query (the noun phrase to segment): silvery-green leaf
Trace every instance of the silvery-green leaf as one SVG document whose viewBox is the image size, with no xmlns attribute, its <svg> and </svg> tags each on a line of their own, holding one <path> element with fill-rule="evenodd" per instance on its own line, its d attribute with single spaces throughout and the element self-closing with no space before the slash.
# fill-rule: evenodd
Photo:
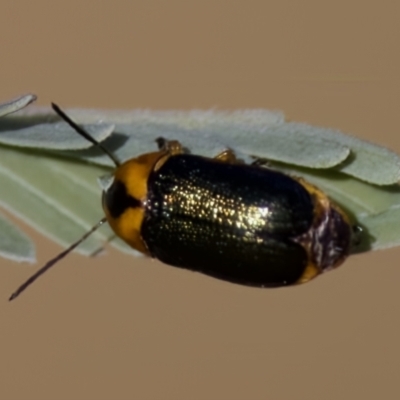
<svg viewBox="0 0 400 400">
<path fill-rule="evenodd" d="M 400 182 L 400 157 L 392 151 L 381 146 L 347 135 L 335 130 L 329 130 L 325 129 L 319 131 L 311 130 L 311 134 L 317 139 L 324 138 L 328 140 L 338 142 L 351 149 L 351 155 L 340 165 L 336 167 L 346 174 L 353 176 L 359 179 L 373 184 L 382 185 L 389 185 Z"/>
<path fill-rule="evenodd" d="M 0 215 L 0 256 L 9 259 L 20 262 L 23 261 L 32 263 L 36 261 L 34 244 L 27 235 L 2 215 Z"/>
<path fill-rule="evenodd" d="M 364 181 L 378 185 L 388 185 L 399 182 L 400 174 L 400 157 L 386 148 L 346 135 L 334 129 L 315 127 L 304 123 L 285 122 L 282 113 L 265 110 L 242 110 L 231 112 L 210 110 L 206 111 L 155 111 L 143 110 L 121 111 L 69 110 L 76 120 L 86 123 L 104 123 L 113 124 L 115 134 L 106 142 L 120 160 L 124 160 L 154 149 L 154 139 L 160 136 L 170 139 L 179 140 L 193 153 L 205 156 L 214 156 L 228 147 L 236 151 L 245 161 L 249 161 L 251 156 L 317 169 L 336 167 L 345 173 Z M 111 161 L 97 149 L 75 154 L 102 165 L 112 165 Z"/>
<path fill-rule="evenodd" d="M 105 125 L 114 125 L 114 131 L 107 137 L 97 137 L 122 161 L 144 153 L 156 150 L 155 139 L 159 137 L 178 140 L 192 153 L 211 157 L 228 148 L 232 148 L 245 160 L 259 158 L 273 161 L 272 166 L 290 173 L 303 176 L 323 189 L 352 215 L 356 223 L 360 223 L 364 229 L 362 245 L 353 251 L 366 251 L 400 244 L 400 229 L 393 222 L 397 216 L 400 200 L 399 186 L 393 184 L 399 177 L 399 156 L 381 147 L 342 134 L 332 129 L 313 127 L 305 124 L 284 122 L 283 114 L 264 110 L 248 110 L 231 112 L 209 111 L 151 111 L 145 110 L 124 111 L 66 110 L 79 123 L 97 126 L 98 132 Z M 80 137 L 64 123 L 59 121 L 49 109 L 33 109 L 29 111 L 0 120 L 0 136 L 8 132 L 3 138 L 16 134 L 18 145 L 32 148 L 27 150 L 0 146 L 0 183 L 7 193 L 0 192 L 0 202 L 42 232 L 65 245 L 72 243 L 103 216 L 100 203 L 101 191 L 97 183 L 97 178 L 112 171 L 106 166 L 113 166 L 112 162 L 97 148 L 69 151 L 64 149 L 80 147 L 72 137 Z M 88 255 L 113 237 L 109 227 L 100 229 L 80 250 Z M 54 128 L 58 125 L 71 135 L 54 141 Z M 132 251 L 126 245 L 116 244 L 125 250 Z M 86 164 L 82 159 L 95 163 L 100 166 Z"/>
<path fill-rule="evenodd" d="M 35 229 L 63 245 L 67 245 L 77 240 L 85 232 L 85 228 L 80 224 L 67 212 L 62 212 L 56 207 L 51 198 L 46 201 L 45 194 L 35 188 L 35 182 L 28 182 L 8 169 L 0 166 L 0 183 L 2 190 L 0 201 L 2 206 L 12 213 L 18 216 Z M 78 248 L 83 254 L 90 254 L 96 251 L 103 245 L 93 235 Z"/>
<path fill-rule="evenodd" d="M 338 165 L 348 157 L 350 152 L 349 148 L 335 142 L 324 140 L 309 140 L 310 129 L 298 129 L 293 125 L 287 126 L 283 124 L 267 126 L 264 135 L 258 131 L 235 126 L 221 126 L 217 128 L 185 129 L 175 126 L 176 127 L 153 125 L 123 125 L 117 124 L 115 130 L 115 134 L 107 143 L 119 159 L 125 160 L 156 148 L 154 139 L 161 136 L 169 140 L 177 140 L 184 144 L 194 154 L 205 156 L 215 156 L 227 148 L 234 150 L 238 156 L 246 161 L 250 161 L 251 156 L 295 164 L 315 168 L 326 168 Z M 104 165 L 110 165 L 109 158 L 95 149 L 81 154 L 92 161 Z M 118 142 L 123 142 L 122 147 Z"/>
<path fill-rule="evenodd" d="M 75 133 L 70 127 L 63 122 L 50 121 L 43 123 L 35 123 L 34 119 L 26 117 L 21 121 L 16 116 L 11 116 L 1 120 L 0 131 L 0 144 L 29 148 L 34 148 L 58 150 L 67 150 L 84 149 L 90 147 L 91 143 Z M 101 142 L 111 135 L 114 129 L 114 125 L 83 125 L 84 129 L 88 131 L 97 141 Z"/>
<path fill-rule="evenodd" d="M 369 214 L 360 215 L 359 221 L 363 226 L 368 227 L 369 232 L 372 232 L 375 240 L 371 244 L 370 250 L 382 249 L 394 247 L 400 245 L 400 230 L 399 226 L 400 216 L 400 207 L 395 205 L 393 207 L 377 215 Z"/>
<path fill-rule="evenodd" d="M 251 156 L 255 156 L 288 163 L 315 168 L 326 168 L 341 164 L 349 155 L 350 149 L 339 142 L 324 138 L 318 139 L 314 131 L 325 131 L 324 129 L 298 124 L 284 123 L 283 114 L 266 110 L 242 110 L 231 112 L 210 110 L 206 111 L 195 110 L 186 112 L 178 111 L 153 111 L 111 112 L 90 110 L 86 113 L 76 110 L 71 110 L 71 114 L 77 119 L 87 122 L 97 121 L 101 119 L 115 124 L 115 134 L 107 143 L 119 159 L 124 160 L 151 150 L 155 148 L 154 139 L 161 136 L 170 140 L 180 140 L 194 154 L 211 157 L 216 155 L 228 147 L 234 150 L 244 161 L 249 161 Z M 102 165 L 111 165 L 107 156 L 94 149 L 87 152 L 82 152 L 82 156 Z"/>
<path fill-rule="evenodd" d="M 26 95 L 22 96 L 19 97 L 4 103 L 0 104 L 0 117 L 2 117 L 8 114 L 10 114 L 22 109 L 31 103 L 36 100 L 36 96 L 31 94 Z"/>
<path fill-rule="evenodd" d="M 269 125 L 281 124 L 285 122 L 284 114 L 280 111 L 274 111 L 263 109 L 249 109 L 229 111 L 222 111 L 213 109 L 207 110 L 190 110 L 186 111 L 180 110 L 150 110 L 146 109 L 124 110 L 107 110 L 85 109 L 69 109 L 68 114 L 82 123 L 105 122 L 116 124 L 128 125 L 133 124 L 151 124 L 190 129 L 216 128 L 220 126 L 233 125 L 231 124 L 242 125 L 257 128 L 262 128 Z"/>
<path fill-rule="evenodd" d="M 63 172 L 62 165 L 63 160 L 53 163 L 45 158 L 34 156 L 25 151 L 20 152 L 4 147 L 0 149 L 0 184 L 2 188 L 0 199 L 0 204 L 11 212 L 20 217 L 39 231 L 61 244 L 68 245 L 84 233 L 88 225 L 84 225 L 84 219 L 79 217 L 90 215 L 91 211 L 95 209 L 92 203 L 78 213 L 74 209 L 75 201 L 71 201 L 64 208 L 65 202 L 59 202 L 51 195 L 58 194 L 64 200 L 63 196 L 72 188 L 67 185 L 58 188 L 55 172 Z M 39 113 L 27 115 L 22 119 L 18 117 L 3 118 L 0 124 L 0 135 L 5 144 L 22 145 L 28 147 L 75 148 L 83 148 L 91 145 L 77 135 L 74 131 L 63 123 L 54 123 L 54 117 Z M 34 257 L 33 246 L 25 235 L 18 235 L 19 229 L 10 222 L 2 220 L 0 228 L 0 255 L 20 261 L 29 261 Z M 87 254 L 91 254 L 103 246 L 105 240 L 114 239 L 112 244 L 124 252 L 136 253 L 119 239 L 115 240 L 114 235 L 109 227 L 105 227 L 100 235 L 100 239 L 90 238 L 79 247 L 78 251 Z M 100 189 L 96 186 L 95 175 L 89 175 L 97 167 L 91 166 L 76 165 L 82 169 L 76 172 L 74 183 L 79 184 L 86 187 L 82 177 L 89 176 L 90 180 L 87 187 L 94 191 L 96 200 L 100 199 Z M 3 104 L 0 108 L 0 113 L 4 115 L 17 111 L 37 98 L 32 95 L 28 95 Z M 85 127 L 100 141 L 111 134 L 113 126 L 98 125 L 94 127 Z M 102 216 L 102 209 L 98 206 L 98 215 Z M 90 221 L 91 225 L 96 221 Z"/>
</svg>

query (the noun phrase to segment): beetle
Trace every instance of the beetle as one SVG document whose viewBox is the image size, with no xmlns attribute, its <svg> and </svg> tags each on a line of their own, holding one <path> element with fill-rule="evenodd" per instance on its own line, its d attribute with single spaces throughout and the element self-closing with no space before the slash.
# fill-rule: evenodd
<svg viewBox="0 0 400 400">
<path fill-rule="evenodd" d="M 234 152 L 229 148 L 212 159 L 187 153 L 179 141 L 169 141 L 162 138 L 156 139 L 158 150 L 131 159 L 121 164 L 110 152 L 73 121 L 57 105 L 52 104 L 54 111 L 82 136 L 103 150 L 115 162 L 116 168 L 112 177 L 103 191 L 102 202 L 105 217 L 80 239 L 49 262 L 15 291 L 9 299 L 14 299 L 38 277 L 77 246 L 106 221 L 117 235 L 136 250 L 169 265 L 200 272 L 229 282 L 258 287 L 272 287 L 285 286 L 308 282 L 318 275 L 342 264 L 349 254 L 354 238 L 354 229 L 348 215 L 321 190 L 302 178 L 288 175 L 260 165 L 257 161 L 253 164 L 246 164 L 237 159 Z"/>
</svg>

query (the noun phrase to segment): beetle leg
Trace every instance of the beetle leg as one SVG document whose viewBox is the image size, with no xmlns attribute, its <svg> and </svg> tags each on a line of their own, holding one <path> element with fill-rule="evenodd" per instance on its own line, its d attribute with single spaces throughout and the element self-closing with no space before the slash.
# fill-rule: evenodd
<svg viewBox="0 0 400 400">
<path fill-rule="evenodd" d="M 184 149 L 180 142 L 175 140 L 168 140 L 162 137 L 160 137 L 155 140 L 160 150 L 162 150 L 170 154 L 171 155 L 181 154 L 185 153 Z"/>
<path fill-rule="evenodd" d="M 214 157 L 214 159 L 224 162 L 228 163 L 233 164 L 241 163 L 241 161 L 237 159 L 237 158 L 233 150 L 229 149 L 227 149 L 225 150 Z"/>
</svg>

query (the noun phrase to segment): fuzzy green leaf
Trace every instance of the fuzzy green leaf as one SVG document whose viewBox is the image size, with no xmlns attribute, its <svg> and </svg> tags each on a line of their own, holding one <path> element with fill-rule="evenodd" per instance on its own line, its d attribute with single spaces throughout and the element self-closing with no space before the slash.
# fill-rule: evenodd
<svg viewBox="0 0 400 400">
<path fill-rule="evenodd" d="M 28 105 L 36 100 L 36 96 L 31 94 L 21 96 L 5 103 L 0 104 L 0 117 L 13 113 L 22 109 Z"/>
<path fill-rule="evenodd" d="M 9 259 L 20 262 L 24 261 L 32 263 L 36 261 L 34 244 L 27 235 L 2 215 L 0 215 L 0 256 Z"/>
</svg>

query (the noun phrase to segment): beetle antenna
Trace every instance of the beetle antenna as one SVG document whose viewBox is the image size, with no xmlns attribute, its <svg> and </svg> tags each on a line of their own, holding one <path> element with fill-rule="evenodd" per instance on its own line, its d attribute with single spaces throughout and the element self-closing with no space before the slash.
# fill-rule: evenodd
<svg viewBox="0 0 400 400">
<path fill-rule="evenodd" d="M 85 240 L 103 224 L 107 221 L 106 218 L 103 218 L 77 241 L 65 250 L 60 253 L 55 257 L 49 261 L 41 268 L 21 285 L 14 293 L 10 296 L 9 301 L 13 300 L 17 297 L 29 286 L 49 269 L 53 266 L 59 261 L 67 255 Z"/>
<path fill-rule="evenodd" d="M 102 150 L 114 163 L 117 167 L 121 164 L 112 153 L 105 147 L 80 126 L 76 123 L 67 115 L 61 110 L 59 106 L 54 103 L 50 103 L 54 111 L 66 122 L 79 134 L 87 140 Z"/>
</svg>

